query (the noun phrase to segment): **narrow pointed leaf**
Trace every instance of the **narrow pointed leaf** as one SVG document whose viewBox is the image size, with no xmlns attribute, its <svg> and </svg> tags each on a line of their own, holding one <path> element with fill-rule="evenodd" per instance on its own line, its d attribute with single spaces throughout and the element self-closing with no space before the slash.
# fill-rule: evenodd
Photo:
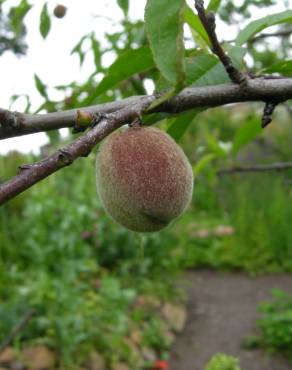
<svg viewBox="0 0 292 370">
<path fill-rule="evenodd" d="M 185 21 L 189 26 L 189 27 L 199 35 L 209 47 L 210 45 L 210 41 L 208 36 L 199 18 L 188 5 L 185 7 L 184 16 Z"/>
<path fill-rule="evenodd" d="M 200 159 L 193 167 L 193 172 L 195 176 L 196 176 L 204 170 L 208 165 L 211 162 L 217 157 L 215 153 L 209 153 L 207 154 L 206 154 L 202 157 Z"/>
<path fill-rule="evenodd" d="M 230 79 L 220 61 L 216 58 L 218 62 L 211 67 L 211 59 L 209 61 L 211 68 L 207 70 L 205 74 L 204 74 L 198 79 L 197 79 L 193 85 L 199 86 L 216 85 L 230 82 Z M 231 47 L 228 53 L 230 56 L 235 66 L 239 69 L 241 69 L 243 65 L 242 61 L 245 54 L 246 50 L 241 47 Z"/>
<path fill-rule="evenodd" d="M 85 103 L 90 103 L 97 97 L 108 90 L 116 86 L 120 82 L 125 80 L 138 73 L 140 73 L 151 68 L 155 67 L 153 59 L 152 54 L 148 46 L 144 46 L 138 49 L 134 49 L 127 51 L 118 57 L 118 58 L 108 69 L 107 73 L 103 79 L 98 86 L 94 93 L 89 98 Z"/>
<path fill-rule="evenodd" d="M 279 62 L 268 67 L 263 70 L 264 73 L 279 73 L 282 75 L 290 77 L 292 76 L 292 60 L 286 60 Z"/>
<path fill-rule="evenodd" d="M 235 154 L 244 146 L 250 142 L 257 137 L 260 132 L 262 132 L 262 128 L 258 120 L 259 119 L 251 118 L 242 126 L 236 131 L 236 135 L 235 135 L 232 147 L 232 153 Z"/>
<path fill-rule="evenodd" d="M 220 61 L 214 55 L 200 52 L 197 52 L 195 55 L 185 58 L 186 78 L 185 86 L 200 86 L 215 85 L 230 82 L 230 79 Z M 233 47 L 229 49 L 229 54 L 237 68 L 242 68 L 242 61 L 245 54 L 246 50 L 241 47 Z M 159 91 L 170 88 L 169 84 L 163 78 L 158 81 L 158 83 L 156 91 Z"/>
<path fill-rule="evenodd" d="M 184 113 L 179 115 L 178 117 L 173 119 L 173 121 L 167 131 L 167 132 L 174 140 L 178 142 L 182 137 L 197 115 L 199 113 L 203 110 L 205 110 L 203 108 L 199 108 L 191 111 L 188 111 Z"/>
<path fill-rule="evenodd" d="M 210 0 L 209 4 L 208 5 L 207 9 L 208 13 L 210 11 L 216 12 L 218 9 L 221 3 L 221 0 Z"/>
<path fill-rule="evenodd" d="M 185 5 L 185 0 L 148 0 L 145 11 L 145 19 L 147 36 L 149 41 L 155 63 L 162 74 L 170 83 L 178 89 L 182 87 L 184 79 L 184 54 L 183 31 L 183 16 Z"/>
<path fill-rule="evenodd" d="M 88 38 L 88 35 L 84 35 L 86 36 L 83 36 L 71 51 L 71 55 L 75 53 L 79 56 L 80 64 L 81 67 L 83 63 L 85 58 L 85 54 L 82 50 L 82 46 L 84 41 Z"/>
<path fill-rule="evenodd" d="M 36 74 L 34 75 L 35 85 L 36 87 L 41 96 L 45 97 L 43 98 L 48 98 L 47 92 L 46 90 L 46 86 Z"/>
<path fill-rule="evenodd" d="M 241 45 L 248 41 L 251 38 L 256 34 L 265 29 L 271 26 L 283 23 L 292 23 L 292 10 L 288 10 L 280 13 L 275 14 L 267 16 L 263 18 L 253 21 L 246 26 L 238 35 L 236 39 L 236 43 L 237 45 Z"/>
<path fill-rule="evenodd" d="M 40 32 L 43 38 L 45 39 L 47 36 L 50 30 L 51 26 L 51 21 L 50 17 L 48 13 L 47 3 L 45 3 L 42 9 L 40 17 Z"/>
<path fill-rule="evenodd" d="M 127 15 L 129 10 L 129 0 L 117 0 L 117 2 L 119 6 L 123 11 L 125 15 Z"/>
<path fill-rule="evenodd" d="M 213 68 L 218 65 L 218 59 L 214 56 L 210 54 L 204 54 L 196 56 L 187 58 L 186 59 L 186 85 L 189 86 L 193 85 L 194 83 L 204 76 L 206 76 L 209 72 Z"/>
<path fill-rule="evenodd" d="M 101 69 L 101 54 L 100 45 L 98 41 L 96 39 L 94 34 L 91 34 L 90 38 L 91 42 L 92 51 L 94 56 L 94 61 L 96 68 L 97 69 Z"/>
</svg>

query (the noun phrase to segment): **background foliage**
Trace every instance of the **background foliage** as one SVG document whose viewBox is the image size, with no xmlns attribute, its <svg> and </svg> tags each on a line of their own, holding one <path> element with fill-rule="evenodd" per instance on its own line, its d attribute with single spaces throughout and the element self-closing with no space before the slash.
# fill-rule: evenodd
<svg viewBox="0 0 292 370">
<path fill-rule="evenodd" d="M 144 120 L 146 124 L 155 123 L 178 141 L 191 161 L 195 176 L 195 189 L 192 203 L 185 215 L 166 230 L 155 234 L 137 235 L 118 226 L 105 214 L 96 195 L 94 171 L 94 155 L 52 176 L 2 207 L 0 213 L 0 343 L 24 313 L 33 308 L 36 312 L 35 317 L 15 339 L 14 346 L 20 349 L 30 343 L 42 343 L 57 351 L 63 366 L 72 369 L 73 364 L 82 363 L 94 348 L 101 352 L 110 366 L 125 359 L 135 368 L 138 360 L 125 340 L 133 328 L 141 330 L 144 345 L 155 349 L 163 357 L 170 344 L 163 334 L 163 322 L 152 307 L 139 306 L 139 296 L 154 296 L 161 302 L 182 300 L 174 284 L 175 279 L 185 268 L 206 267 L 221 269 L 239 269 L 254 274 L 273 272 L 292 271 L 292 235 L 291 231 L 292 209 L 291 170 L 284 173 L 218 175 L 218 170 L 236 165 L 260 163 L 265 164 L 291 160 L 291 109 L 289 105 L 279 107 L 273 123 L 264 133 L 260 128 L 261 104 L 251 103 L 207 110 L 196 110 L 174 117 L 155 115 Z M 185 86 L 216 84 L 229 81 L 225 71 L 208 49 L 209 41 L 193 10 L 188 7 L 180 8 L 184 1 L 149 1 L 146 10 L 146 23 L 128 18 L 129 1 L 117 1 L 125 15 L 118 32 L 107 32 L 105 44 L 93 31 L 76 41 L 72 54 L 78 54 L 81 66 L 87 58 L 94 57 L 95 69 L 82 86 L 73 81 L 68 85 L 54 87 L 65 96 L 63 100 L 55 101 L 51 98 L 52 87 L 45 84 L 39 76 L 35 76 L 36 88 L 43 100 L 36 112 L 48 112 L 106 102 L 148 92 L 151 85 L 157 92 L 168 87 L 171 95 Z M 274 24 L 282 31 L 292 22 L 291 10 L 264 18 L 248 25 L 247 19 L 254 7 L 263 8 L 267 14 L 272 0 L 234 2 L 211 0 L 209 6 L 223 21 L 231 25 L 245 23 L 234 42 L 225 45 L 237 66 L 250 71 L 291 75 L 292 67 L 288 47 L 289 37 L 280 38 L 277 45 L 266 39 L 252 40 L 257 33 Z M 25 53 L 25 17 L 32 4 L 24 0 L 6 14 L 1 13 L 0 52 Z M 279 349 L 290 345 L 290 331 L 279 324 L 278 315 L 284 297 L 264 308 L 266 318 L 260 322 L 266 346 Z M 58 133 L 48 133 L 50 142 L 38 156 L 26 156 L 14 151 L 0 158 L 0 181 L 4 181 L 13 175 L 18 165 L 36 160 L 55 150 L 64 141 Z M 48 1 L 40 13 L 40 33 L 44 38 L 50 33 L 52 12 Z M 237 362 L 222 355 L 209 364 L 208 369 L 221 369 L 221 362 L 230 361 L 230 369 L 238 369 Z M 161 9 L 167 9 L 172 24 L 161 22 Z M 108 52 L 116 59 L 107 70 L 103 61 Z M 157 38 L 160 26 L 170 35 L 164 40 Z M 282 323 L 288 321 L 290 313 L 285 304 Z M 182 34 L 183 23 L 188 31 Z M 83 45 L 91 45 L 87 52 Z M 28 97 L 27 111 L 31 110 Z M 65 140 L 73 138 L 70 132 Z"/>
</svg>

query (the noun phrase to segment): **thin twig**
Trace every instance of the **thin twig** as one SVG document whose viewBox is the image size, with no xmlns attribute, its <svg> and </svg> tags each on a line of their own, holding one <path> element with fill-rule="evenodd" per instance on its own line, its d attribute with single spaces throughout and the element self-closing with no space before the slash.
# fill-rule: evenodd
<svg viewBox="0 0 292 370">
<path fill-rule="evenodd" d="M 247 42 L 250 44 L 256 42 L 265 38 L 274 37 L 287 37 L 291 35 L 292 33 L 292 28 L 291 28 L 284 30 L 280 30 L 273 33 L 265 33 L 259 34 L 259 35 L 254 37 Z M 229 43 L 233 43 L 237 40 L 233 38 L 225 41 Z"/>
<path fill-rule="evenodd" d="M 215 16 L 213 12 L 206 13 L 204 6 L 204 0 L 195 0 L 195 7 L 198 13 L 198 15 L 209 37 L 212 47 L 212 52 L 218 56 L 230 78 L 234 83 L 238 84 L 242 84 L 247 81 L 247 76 L 236 69 L 230 57 L 226 54 L 218 40 L 216 33 L 216 23 Z"/>
<path fill-rule="evenodd" d="M 7 348 L 18 334 L 24 329 L 35 314 L 35 310 L 28 310 L 30 311 L 26 312 L 19 322 L 13 327 L 11 331 L 8 335 L 3 341 L 0 346 L 0 354 Z"/>
<path fill-rule="evenodd" d="M 263 129 L 264 128 L 272 122 L 272 115 L 278 104 L 278 102 L 272 101 L 267 101 L 265 104 L 264 111 L 263 109 L 262 124 L 261 123 Z"/>
<path fill-rule="evenodd" d="M 231 168 L 221 169 L 217 171 L 217 175 L 221 176 L 221 175 L 237 173 L 252 172 L 257 172 L 278 171 L 282 171 L 290 169 L 292 169 L 292 162 L 284 162 L 280 163 L 276 163 L 265 165 L 259 165 L 239 166 L 235 166 Z"/>
<path fill-rule="evenodd" d="M 189 109 L 200 107 L 209 107 L 220 106 L 226 104 L 239 102 L 260 101 L 266 102 L 270 100 L 281 101 L 285 101 L 292 98 L 292 78 L 268 79 L 265 77 L 256 78 L 250 79 L 248 84 L 243 90 L 240 85 L 232 84 L 226 84 L 211 86 L 204 86 L 188 88 L 155 109 L 155 112 L 174 113 L 179 113 Z M 19 136 L 34 133 L 58 129 L 67 127 L 72 128 L 76 125 L 77 109 L 45 114 L 38 114 L 34 115 L 17 113 L 18 124 L 14 127 L 5 125 L 1 120 L 1 109 L 0 112 L 0 139 Z M 102 113 L 110 113 L 126 107 L 132 106 L 148 96 L 134 96 L 125 100 L 82 108 L 82 111 L 93 114 Z M 155 98 L 150 95 L 149 98 Z M 150 111 L 144 114 L 151 113 Z"/>
<path fill-rule="evenodd" d="M 79 157 L 88 156 L 95 145 L 114 130 L 123 125 L 131 122 L 141 116 L 142 112 L 155 100 L 155 97 L 147 97 L 138 101 L 135 105 L 124 108 L 119 111 L 109 114 L 100 120 L 92 129 L 88 131 L 82 136 L 63 148 L 57 151 L 45 159 L 33 164 L 24 165 L 19 168 L 19 172 L 15 177 L 0 185 L 0 205 L 1 205 L 43 179 L 62 168 L 71 164 Z"/>
<path fill-rule="evenodd" d="M 280 30 L 273 33 L 263 33 L 251 39 L 249 42 L 255 42 L 262 39 L 272 37 L 286 37 L 291 35 L 292 33 L 292 28 L 291 28 L 284 30 Z"/>
</svg>

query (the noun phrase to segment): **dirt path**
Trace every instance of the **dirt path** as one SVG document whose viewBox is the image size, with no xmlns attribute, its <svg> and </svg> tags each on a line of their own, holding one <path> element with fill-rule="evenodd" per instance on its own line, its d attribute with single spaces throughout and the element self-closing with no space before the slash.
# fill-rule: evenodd
<svg viewBox="0 0 292 370">
<path fill-rule="evenodd" d="M 259 302 L 271 299 L 271 289 L 280 288 L 292 294 L 292 275 L 278 275 L 268 276 L 252 279 L 241 273 L 221 273 L 209 271 L 188 272 L 184 284 L 189 295 L 188 310 L 188 320 L 185 329 L 178 337 L 173 347 L 170 362 L 170 370 L 203 370 L 206 364 L 215 353 L 220 352 L 239 357 L 242 370 L 292 370 L 292 364 L 281 358 L 269 357 L 259 350 L 246 350 L 241 347 L 241 341 L 246 335 L 255 333 L 255 322 L 258 317 L 256 309 Z"/>
</svg>

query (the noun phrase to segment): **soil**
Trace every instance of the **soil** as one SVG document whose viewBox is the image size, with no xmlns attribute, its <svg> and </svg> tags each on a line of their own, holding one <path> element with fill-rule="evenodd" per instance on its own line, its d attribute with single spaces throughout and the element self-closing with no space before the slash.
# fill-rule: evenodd
<svg viewBox="0 0 292 370">
<path fill-rule="evenodd" d="M 256 278 L 249 277 L 242 273 L 224 273 L 209 271 L 196 271 L 188 273 L 182 284 L 188 295 L 188 319 L 184 330 L 178 336 L 172 348 L 170 360 L 170 370 L 203 370 L 210 359 L 216 352 L 222 352 L 239 358 L 242 370 L 292 370 L 292 364 L 283 358 L 267 355 L 263 350 L 247 350 L 242 347 L 242 340 L 248 335 L 257 333 L 256 320 L 260 317 L 257 311 L 258 303 L 271 300 L 271 289 L 279 288 L 292 294 L 292 275 L 285 274 L 264 276 Z"/>
</svg>

